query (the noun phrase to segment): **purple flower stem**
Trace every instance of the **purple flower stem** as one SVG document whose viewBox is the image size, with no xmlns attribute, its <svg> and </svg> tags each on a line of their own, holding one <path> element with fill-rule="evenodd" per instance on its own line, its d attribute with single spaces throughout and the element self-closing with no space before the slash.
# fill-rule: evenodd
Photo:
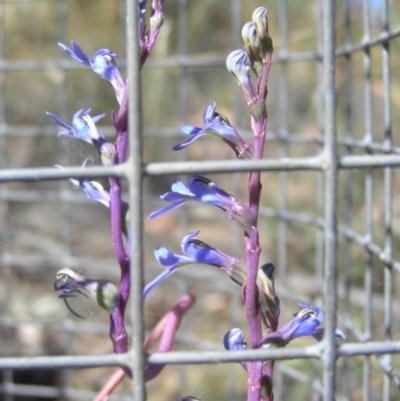
<svg viewBox="0 0 400 401">
<path fill-rule="evenodd" d="M 121 275 L 119 287 L 120 296 L 118 314 L 111 316 L 112 322 L 110 335 L 114 345 L 114 350 L 118 353 L 127 351 L 127 341 L 123 342 L 121 335 L 122 331 L 124 331 L 126 336 L 124 325 L 124 313 L 129 298 L 130 288 L 130 261 L 125 249 L 122 236 L 122 226 L 121 195 L 120 180 L 115 178 L 109 178 L 110 184 L 110 194 L 111 228 L 115 254 L 121 269 Z"/>
<path fill-rule="evenodd" d="M 250 348 L 256 348 L 262 338 L 261 319 L 258 298 L 258 294 L 256 281 L 261 249 L 259 241 L 256 221 L 249 236 L 246 237 L 247 274 L 245 293 L 245 305 L 250 337 Z M 247 401 L 259 401 L 261 398 L 261 393 L 262 387 L 261 382 L 263 374 L 261 362 L 248 362 L 247 366 L 248 370 L 248 379 L 247 383 L 248 395 Z M 266 134 L 267 116 L 266 112 L 258 118 L 252 116 L 251 120 L 251 124 L 254 135 L 254 160 L 262 160 Z M 260 172 L 254 171 L 249 173 L 249 206 L 254 215 L 258 216 L 260 200 L 261 190 Z M 267 82 L 270 65 L 270 63 L 266 63 L 259 81 L 258 89 L 260 98 L 265 101 L 267 93 Z M 272 401 L 273 397 L 272 391 L 265 401 Z M 272 373 L 267 377 L 272 377 Z"/>
<path fill-rule="evenodd" d="M 119 289 L 120 296 L 118 313 L 111 315 L 110 336 L 114 346 L 114 351 L 117 353 L 127 352 L 128 346 L 126 339 L 126 331 L 124 325 L 124 315 L 130 292 L 130 258 L 125 248 L 122 233 L 122 215 L 121 192 L 121 180 L 110 176 L 110 202 L 111 228 L 115 254 L 120 266 L 121 273 Z M 111 115 L 116 129 L 116 164 L 120 164 L 125 163 L 128 143 L 128 82 L 126 82 L 125 89 L 117 116 Z M 145 54 L 142 58 L 141 67 L 142 68 L 155 43 L 156 38 L 159 32 L 159 29 L 149 40 L 147 44 Z"/>
<path fill-rule="evenodd" d="M 127 115 L 128 109 L 128 83 L 126 83 L 124 94 L 121 103 L 118 113 L 117 117 L 114 122 L 116 130 L 116 150 L 117 154 L 116 161 L 117 164 L 121 164 L 125 162 L 128 143 L 128 133 L 127 135 L 128 127 L 128 119 Z"/>
<path fill-rule="evenodd" d="M 124 315 L 130 292 L 130 261 L 125 248 L 122 235 L 122 214 L 121 191 L 121 180 L 113 177 L 109 177 L 110 187 L 110 208 L 112 237 L 115 254 L 121 269 L 121 274 L 119 288 L 120 299 L 119 300 L 119 307 L 111 314 L 110 335 L 114 348 L 114 352 L 119 353 L 127 352 L 128 348 L 127 336 L 124 324 Z M 116 130 L 116 163 L 120 164 L 125 161 L 127 145 L 127 113 L 128 91 L 126 87 L 117 117 L 114 122 Z"/>
<path fill-rule="evenodd" d="M 120 307 L 116 307 L 110 315 L 110 337 L 112 341 L 115 353 L 123 353 L 127 352 L 128 346 L 128 337 L 125 329 L 123 313 L 121 311 Z M 128 377 L 133 377 L 131 372 L 128 368 L 124 367 L 122 369 Z"/>
<path fill-rule="evenodd" d="M 157 29 L 156 29 L 151 33 L 146 41 L 143 51 L 141 55 L 141 62 L 140 67 L 142 68 L 144 65 L 154 46 L 161 27 Z"/>
</svg>

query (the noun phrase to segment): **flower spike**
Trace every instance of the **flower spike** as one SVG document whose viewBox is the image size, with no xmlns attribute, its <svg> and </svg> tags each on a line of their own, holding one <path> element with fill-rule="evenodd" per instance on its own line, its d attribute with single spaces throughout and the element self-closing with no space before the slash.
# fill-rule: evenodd
<svg viewBox="0 0 400 401">
<path fill-rule="evenodd" d="M 145 287 L 143 293 L 144 298 L 151 290 L 177 270 L 180 267 L 191 264 L 205 264 L 219 267 L 227 273 L 233 281 L 240 285 L 244 284 L 246 279 L 245 264 L 243 260 L 231 257 L 212 247 L 200 240 L 194 239 L 199 233 L 199 231 L 195 232 L 191 232 L 182 239 L 181 247 L 183 251 L 184 255 L 177 255 L 162 247 L 157 248 L 154 252 L 155 257 L 159 263 L 166 268 L 163 272 Z"/>
<path fill-rule="evenodd" d="M 191 137 L 186 141 L 173 147 L 173 150 L 180 150 L 187 147 L 203 135 L 207 135 L 216 137 L 220 139 L 231 147 L 239 159 L 251 159 L 253 154 L 253 149 L 252 145 L 245 141 L 243 139 L 225 116 L 216 112 L 216 102 L 210 102 L 205 110 L 203 117 L 204 124 L 204 128 L 201 128 L 193 126 L 184 126 L 180 129 L 183 133 Z"/>
<path fill-rule="evenodd" d="M 71 50 L 65 45 L 59 42 L 59 45 L 68 55 L 82 64 L 93 69 L 94 72 L 99 75 L 113 86 L 117 99 L 120 104 L 125 90 L 125 85 L 115 60 L 118 56 L 113 52 L 107 49 L 101 49 L 96 52 L 91 60 L 87 56 L 76 42 L 71 41 Z"/>
<path fill-rule="evenodd" d="M 152 219 L 177 208 L 181 206 L 188 201 L 196 201 L 215 206 L 223 210 L 228 214 L 229 218 L 245 231 L 249 232 L 250 228 L 255 224 L 255 220 L 250 208 L 235 197 L 217 186 L 217 185 L 205 177 L 197 174 L 189 178 L 188 188 L 180 181 L 173 184 L 170 191 L 160 196 L 162 200 L 173 202 L 169 205 L 151 213 L 148 218 Z"/>
</svg>

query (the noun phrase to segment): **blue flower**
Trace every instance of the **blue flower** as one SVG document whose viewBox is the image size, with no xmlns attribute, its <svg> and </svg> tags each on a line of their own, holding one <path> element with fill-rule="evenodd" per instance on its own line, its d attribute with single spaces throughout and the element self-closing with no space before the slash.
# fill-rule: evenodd
<svg viewBox="0 0 400 401">
<path fill-rule="evenodd" d="M 244 341 L 244 336 L 245 338 L 244 332 L 239 328 L 235 328 L 233 329 L 232 329 L 226 333 L 223 339 L 224 346 L 226 350 L 233 351 L 243 350 L 247 349 L 247 345 Z M 247 370 L 247 362 L 240 362 L 245 369 Z"/>
<path fill-rule="evenodd" d="M 69 180 L 76 186 L 81 188 L 85 193 L 87 197 L 91 200 L 96 201 L 102 204 L 108 208 L 110 208 L 110 196 L 108 191 L 104 190 L 103 186 L 99 182 L 86 180 L 86 179 L 79 180 L 73 179 Z"/>
<path fill-rule="evenodd" d="M 119 293 L 115 285 L 108 281 L 104 280 L 97 280 L 86 278 L 79 274 L 68 268 L 64 268 L 57 273 L 54 285 L 55 291 L 59 292 L 59 298 L 63 299 L 68 309 L 76 316 L 80 318 L 86 319 L 85 317 L 79 314 L 72 309 L 68 301 L 69 298 L 77 297 L 80 295 L 87 297 L 87 293 L 94 299 L 99 306 L 111 313 L 114 311 L 119 301 Z"/>
<path fill-rule="evenodd" d="M 318 341 L 322 340 L 324 333 L 324 329 L 319 327 L 323 322 L 324 318 L 324 313 L 320 308 L 299 303 L 298 305 L 303 309 L 294 315 L 295 317 L 291 321 L 284 325 L 281 329 L 274 333 L 272 333 L 263 338 L 260 345 L 269 344 L 273 344 L 279 346 L 285 346 L 291 341 L 297 338 L 307 336 L 312 336 Z M 346 337 L 344 333 L 340 329 L 336 328 L 335 333 L 336 337 L 345 339 Z"/>
<path fill-rule="evenodd" d="M 54 114 L 46 111 L 46 114 L 51 117 L 56 124 L 66 129 L 58 132 L 58 136 L 61 137 L 65 136 L 72 137 L 79 139 L 96 146 L 101 143 L 105 142 L 104 136 L 96 127 L 95 123 L 105 116 L 105 114 L 101 114 L 93 117 L 90 116 L 91 109 L 85 110 L 81 109 L 74 114 L 72 121 L 72 126 L 67 124 L 59 118 Z"/>
<path fill-rule="evenodd" d="M 105 116 L 105 113 L 97 116 L 91 117 L 90 114 L 91 109 L 84 110 L 82 109 L 74 114 L 72 121 L 72 126 L 69 125 L 56 116 L 55 114 L 48 112 L 45 113 L 52 118 L 54 122 L 66 130 L 59 131 L 58 136 L 60 137 L 65 136 L 77 138 L 91 144 L 95 147 L 99 154 L 103 165 L 109 166 L 114 164 L 116 152 L 115 147 L 112 143 L 106 141 L 101 131 L 96 127 L 95 123 Z"/>
<path fill-rule="evenodd" d="M 144 288 L 143 298 L 156 286 L 163 281 L 180 267 L 191 264 L 206 264 L 218 267 L 227 272 L 231 279 L 241 285 L 245 283 L 245 266 L 244 261 L 229 256 L 203 242 L 194 238 L 199 234 L 199 231 L 187 234 L 182 240 L 181 246 L 182 250 L 185 255 L 177 255 L 162 247 L 157 248 L 154 253 L 155 257 L 159 263 L 165 267 L 164 271 Z"/>
<path fill-rule="evenodd" d="M 110 196 L 108 191 L 106 191 L 100 183 L 96 181 L 92 181 L 87 179 L 83 179 L 77 180 L 70 177 L 70 182 L 77 187 L 82 189 L 90 200 L 96 201 L 102 204 L 108 208 L 110 208 Z M 63 169 L 63 167 L 59 165 L 53 166 L 57 168 Z M 82 166 L 83 169 L 86 164 L 87 160 L 86 159 Z"/>
<path fill-rule="evenodd" d="M 189 179 L 188 188 L 180 181 L 173 184 L 170 191 L 160 196 L 162 200 L 173 202 L 168 206 L 160 209 L 151 213 L 148 218 L 152 219 L 177 208 L 181 206 L 188 201 L 196 201 L 213 205 L 225 211 L 233 222 L 239 225 L 242 229 L 248 232 L 255 223 L 255 218 L 249 207 L 238 200 L 237 198 L 221 189 L 214 183 L 205 177 L 196 174 Z"/>
<path fill-rule="evenodd" d="M 185 148 L 202 136 L 204 135 L 208 135 L 216 137 L 228 144 L 234 151 L 238 158 L 252 159 L 253 151 L 252 145 L 243 140 L 234 127 L 231 125 L 226 117 L 216 112 L 216 102 L 210 102 L 204 112 L 203 119 L 205 126 L 201 128 L 193 126 L 182 126 L 181 131 L 185 134 L 191 137 L 185 142 L 177 145 L 173 147 L 173 150 L 180 150 Z"/>
<path fill-rule="evenodd" d="M 71 50 L 65 45 L 59 42 L 59 46 L 70 56 L 82 64 L 91 68 L 96 73 L 111 84 L 115 91 L 118 102 L 121 103 L 122 98 L 125 90 L 125 85 L 115 60 L 118 56 L 113 52 L 107 49 L 101 49 L 96 52 L 91 60 L 88 57 L 82 50 L 78 44 L 71 40 Z"/>
<path fill-rule="evenodd" d="M 237 328 L 233 328 L 235 329 L 232 329 L 226 333 L 223 340 L 224 346 L 226 350 L 244 350 L 248 347 L 244 341 L 244 333 L 241 329 Z"/>
</svg>

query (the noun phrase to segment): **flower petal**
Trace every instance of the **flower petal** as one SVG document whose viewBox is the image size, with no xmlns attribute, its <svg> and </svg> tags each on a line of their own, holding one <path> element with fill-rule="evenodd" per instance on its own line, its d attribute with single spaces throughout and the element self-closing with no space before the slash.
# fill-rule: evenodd
<svg viewBox="0 0 400 401">
<path fill-rule="evenodd" d="M 143 291 L 143 298 L 145 298 L 152 289 L 153 289 L 159 284 L 176 271 L 178 267 L 177 264 L 166 269 L 159 275 L 149 283 L 146 285 Z"/>
<path fill-rule="evenodd" d="M 71 48 L 73 49 L 70 49 L 65 45 L 61 43 L 58 43 L 59 46 L 71 57 L 81 63 L 87 66 L 90 66 L 90 61 L 86 54 L 82 51 L 79 45 L 73 41 L 71 41 Z"/>
</svg>

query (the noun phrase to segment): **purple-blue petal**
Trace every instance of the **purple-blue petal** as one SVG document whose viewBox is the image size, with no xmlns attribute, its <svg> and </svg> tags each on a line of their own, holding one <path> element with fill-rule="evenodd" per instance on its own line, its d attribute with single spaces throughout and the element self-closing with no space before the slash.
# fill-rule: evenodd
<svg viewBox="0 0 400 401">
<path fill-rule="evenodd" d="M 94 71 L 104 79 L 108 81 L 112 81 L 114 73 L 118 68 L 114 60 L 117 56 L 115 53 L 107 49 L 100 49 L 95 53 L 91 62 L 91 65 Z"/>
<path fill-rule="evenodd" d="M 223 342 L 225 349 L 228 350 L 234 351 L 235 350 L 243 350 L 247 348 L 245 343 L 244 342 L 244 337 L 245 337 L 244 333 L 241 329 L 237 328 L 234 328 L 229 331 L 224 335 Z"/>
<path fill-rule="evenodd" d="M 55 123 L 60 126 L 65 128 L 70 131 L 74 130 L 73 129 L 72 127 L 59 118 L 54 114 L 50 112 L 46 112 L 46 116 L 47 115 L 52 118 Z"/>
<path fill-rule="evenodd" d="M 298 303 L 298 306 L 303 309 L 307 309 L 308 308 L 313 310 L 316 314 L 315 318 L 318 322 L 319 320 L 319 324 L 323 324 L 322 323 L 324 319 L 324 314 L 321 308 L 320 308 L 316 306 L 304 304 L 302 303 Z"/>
<path fill-rule="evenodd" d="M 187 135 L 195 135 L 201 132 L 202 130 L 201 128 L 193 126 L 182 126 L 181 129 L 182 133 L 186 134 Z"/>
<path fill-rule="evenodd" d="M 74 59 L 83 64 L 87 66 L 90 66 L 90 61 L 86 54 L 82 51 L 79 45 L 73 41 L 71 41 L 71 46 L 72 50 L 70 49 L 65 45 L 61 43 L 57 44 L 70 56 Z"/>
<path fill-rule="evenodd" d="M 224 266 L 224 262 L 216 255 L 213 248 L 206 244 L 202 242 L 200 246 L 198 243 L 188 242 L 185 248 L 185 254 L 194 260 L 198 263 L 202 263 L 207 264 L 218 266 Z"/>
<path fill-rule="evenodd" d="M 177 192 L 183 194 L 190 195 L 192 194 L 187 186 L 183 183 L 179 181 L 175 182 L 177 183 L 172 184 L 171 188 L 172 192 Z"/>
<path fill-rule="evenodd" d="M 214 183 L 214 187 L 210 187 L 206 184 L 200 179 L 198 179 L 199 175 L 193 175 L 190 179 L 188 184 L 190 192 L 195 195 L 196 199 L 197 200 L 204 203 L 209 203 L 221 208 L 224 206 L 220 199 L 216 194 L 216 190 L 215 188 L 219 189 Z"/>
<path fill-rule="evenodd" d="M 210 102 L 207 106 L 204 112 L 203 116 L 203 120 L 205 124 L 211 123 L 215 113 L 216 107 L 217 106 L 215 102 Z"/>
<path fill-rule="evenodd" d="M 105 190 L 101 191 L 97 188 L 93 186 L 91 182 L 87 180 L 84 180 L 80 182 L 80 186 L 87 196 L 90 199 L 101 203 L 107 207 L 110 207 L 110 202 L 111 202 L 109 193 Z"/>
<path fill-rule="evenodd" d="M 178 201 L 168 206 L 157 210 L 149 214 L 148 219 L 152 219 L 166 213 L 179 207 L 185 203 L 185 202 L 183 199 L 182 201 Z"/>
<path fill-rule="evenodd" d="M 291 334 L 291 339 L 298 338 L 304 336 L 313 335 L 313 334 L 320 323 L 315 317 L 311 317 L 306 320 L 301 321 L 295 331 Z"/>
<path fill-rule="evenodd" d="M 105 117 L 106 113 L 102 113 L 102 114 L 95 116 L 92 117 L 93 122 L 96 123 L 100 120 Z"/>
<path fill-rule="evenodd" d="M 201 134 L 198 134 L 194 135 L 188 140 L 180 144 L 174 146 L 174 147 L 171 149 L 175 151 L 184 149 L 194 142 L 195 141 L 200 137 L 203 135 Z"/>
<path fill-rule="evenodd" d="M 173 202 L 176 201 L 196 200 L 195 196 L 193 194 L 191 195 L 186 195 L 181 193 L 173 192 L 168 192 L 160 196 L 161 201 L 162 200 L 169 201 Z"/>
<path fill-rule="evenodd" d="M 175 254 L 163 247 L 158 247 L 154 252 L 155 257 L 160 264 L 166 267 L 170 267 L 174 265 L 182 265 L 187 264 L 194 263 L 193 260 L 187 257 Z"/>
<path fill-rule="evenodd" d="M 170 267 L 166 269 L 159 275 L 149 283 L 147 284 L 143 290 L 143 297 L 144 299 L 153 288 L 154 288 L 172 274 L 177 270 L 177 266 L 176 265 Z"/>
</svg>

